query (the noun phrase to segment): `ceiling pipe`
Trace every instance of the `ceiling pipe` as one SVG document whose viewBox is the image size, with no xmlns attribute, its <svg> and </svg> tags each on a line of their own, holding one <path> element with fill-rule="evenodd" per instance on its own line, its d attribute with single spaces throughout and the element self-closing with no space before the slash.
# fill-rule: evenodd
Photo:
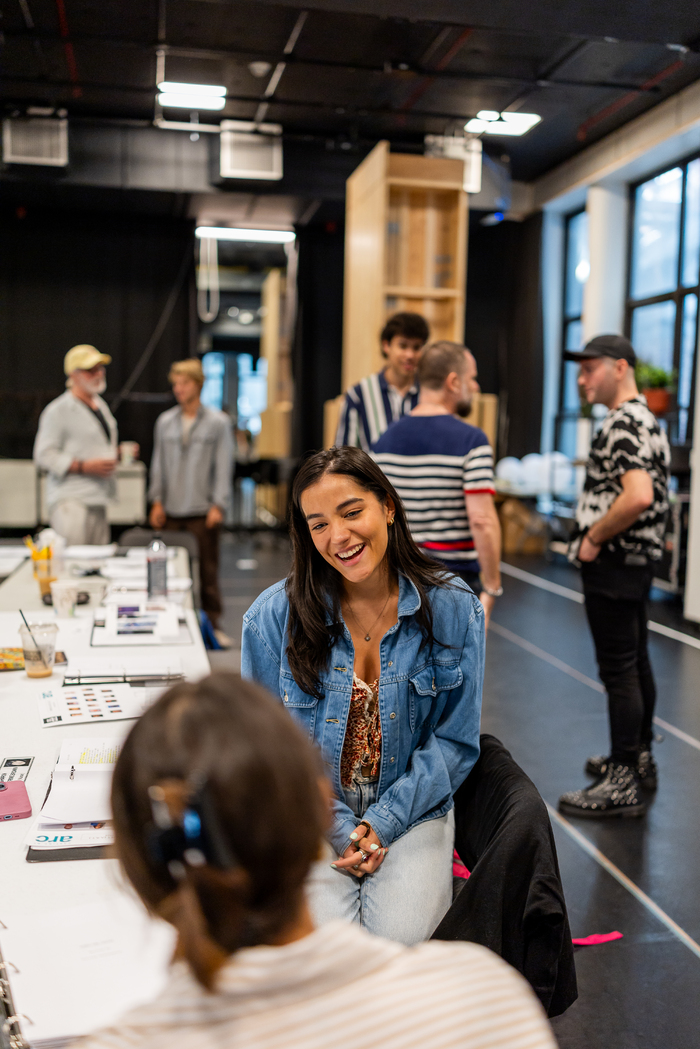
<svg viewBox="0 0 700 1049">
<path fill-rule="evenodd" d="M 76 99 L 82 97 L 82 89 L 79 83 L 78 71 L 72 41 L 71 43 L 64 0 L 56 0 L 56 4 L 58 16 L 60 36 L 63 44 L 67 68 L 72 86 L 71 91 L 72 97 Z"/>
<path fill-rule="evenodd" d="M 682 58 L 677 60 L 646 81 L 639 89 L 632 90 L 622 97 L 591 116 L 578 127 L 576 137 L 579 142 L 584 142 L 588 135 L 589 131 L 608 118 L 629 105 L 638 98 L 641 92 L 655 88 L 662 82 L 685 66 Z"/>
</svg>

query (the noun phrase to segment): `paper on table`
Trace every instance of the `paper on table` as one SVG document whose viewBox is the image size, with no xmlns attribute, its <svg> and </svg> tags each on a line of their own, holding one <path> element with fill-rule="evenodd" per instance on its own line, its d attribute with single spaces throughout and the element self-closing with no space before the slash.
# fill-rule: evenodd
<svg viewBox="0 0 700 1049">
<path fill-rule="evenodd" d="M 145 545 L 140 547 L 128 547 L 126 550 L 126 558 L 128 559 L 145 562 L 147 558 L 148 549 Z M 169 559 L 175 558 L 177 554 L 177 547 L 173 546 L 167 546 L 167 555 Z"/>
<path fill-rule="evenodd" d="M 95 904 L 31 914 L 13 914 L 4 909 L 0 916 L 6 928 L 0 927 L 0 946 L 11 977 L 11 990 L 24 1037 L 34 1047 L 66 1042 L 102 1027 L 114 1024 L 124 1012 L 152 1000 L 163 989 L 175 941 L 174 930 L 163 922 L 149 918 L 139 903 L 121 891 L 113 890 L 108 900 Z"/>
<path fill-rule="evenodd" d="M 146 579 L 147 575 L 147 566 L 145 561 L 136 561 L 123 558 L 115 558 L 106 562 L 100 569 L 100 574 L 106 578 L 119 579 Z M 168 579 L 176 574 L 176 568 L 172 563 L 168 562 L 167 567 L 167 573 Z"/>
<path fill-rule="evenodd" d="M 101 559 L 113 557 L 117 549 L 116 543 L 101 545 L 74 545 L 66 547 L 64 554 L 67 560 L 76 559 Z"/>
<path fill-rule="evenodd" d="M 38 701 L 40 717 L 43 726 L 48 728 L 73 724 L 92 723 L 96 721 L 118 721 L 138 718 L 152 701 L 146 694 L 148 690 L 122 683 L 110 684 L 79 685 L 43 690 Z"/>
<path fill-rule="evenodd" d="M 53 773 L 50 791 L 41 811 L 39 819 L 45 823 L 80 823 L 97 822 L 111 819 L 110 791 L 112 774 L 122 745 L 120 739 L 100 738 L 75 738 L 63 741 L 57 763 Z"/>
<path fill-rule="evenodd" d="M 111 821 L 96 821 L 89 823 L 73 823 L 59 824 L 51 822 L 44 822 L 40 816 L 32 825 L 24 841 L 24 845 L 38 851 L 55 851 L 79 847 L 96 847 L 110 845 L 114 843 L 114 833 Z"/>
</svg>

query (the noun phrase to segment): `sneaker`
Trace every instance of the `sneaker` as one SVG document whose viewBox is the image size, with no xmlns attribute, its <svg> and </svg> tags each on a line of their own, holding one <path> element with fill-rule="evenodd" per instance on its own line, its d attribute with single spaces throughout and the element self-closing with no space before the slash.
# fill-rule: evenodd
<svg viewBox="0 0 700 1049">
<path fill-rule="evenodd" d="M 233 646 L 233 642 L 231 638 L 221 630 L 216 629 L 213 631 L 217 642 L 221 648 L 226 650 L 231 648 Z"/>
<path fill-rule="evenodd" d="M 658 767 L 649 749 L 642 749 L 639 754 L 638 765 L 638 775 L 641 787 L 647 790 L 653 791 L 657 790 L 658 776 Z M 588 759 L 585 765 L 586 774 L 597 778 L 605 774 L 610 760 L 608 756 L 595 756 Z"/>
<path fill-rule="evenodd" d="M 599 780 L 590 787 L 562 795 L 559 800 L 559 811 L 565 814 L 586 818 L 635 817 L 644 815 L 646 811 L 646 803 L 640 798 L 639 781 L 636 768 L 631 766 L 608 763 L 606 770 Z"/>
</svg>

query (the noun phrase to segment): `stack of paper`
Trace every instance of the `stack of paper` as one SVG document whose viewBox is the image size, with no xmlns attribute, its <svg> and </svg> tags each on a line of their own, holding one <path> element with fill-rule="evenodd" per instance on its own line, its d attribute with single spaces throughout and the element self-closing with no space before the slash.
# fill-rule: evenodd
<svg viewBox="0 0 700 1049">
<path fill-rule="evenodd" d="M 10 980 L 10 990 L 24 1039 L 35 1049 L 58 1049 L 80 1036 L 116 1023 L 124 1012 L 152 1000 L 163 989 L 175 942 L 174 930 L 163 922 L 151 919 L 136 900 L 115 888 L 103 902 L 58 910 L 25 914 L 8 912 L 7 904 L 0 914 L 0 945 Z"/>
</svg>

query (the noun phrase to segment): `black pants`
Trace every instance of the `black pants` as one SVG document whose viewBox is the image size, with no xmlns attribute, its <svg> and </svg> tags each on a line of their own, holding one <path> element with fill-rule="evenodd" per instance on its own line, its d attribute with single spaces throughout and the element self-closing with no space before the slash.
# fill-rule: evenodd
<svg viewBox="0 0 700 1049">
<path fill-rule="evenodd" d="M 609 712 L 612 760 L 618 763 L 636 765 L 639 750 L 649 748 L 653 735 L 652 722 L 656 698 L 656 690 L 647 648 L 647 602 L 652 576 L 652 567 L 627 567 L 599 560 L 581 566 L 586 612 L 595 647 L 600 677 L 607 691 Z"/>
</svg>

